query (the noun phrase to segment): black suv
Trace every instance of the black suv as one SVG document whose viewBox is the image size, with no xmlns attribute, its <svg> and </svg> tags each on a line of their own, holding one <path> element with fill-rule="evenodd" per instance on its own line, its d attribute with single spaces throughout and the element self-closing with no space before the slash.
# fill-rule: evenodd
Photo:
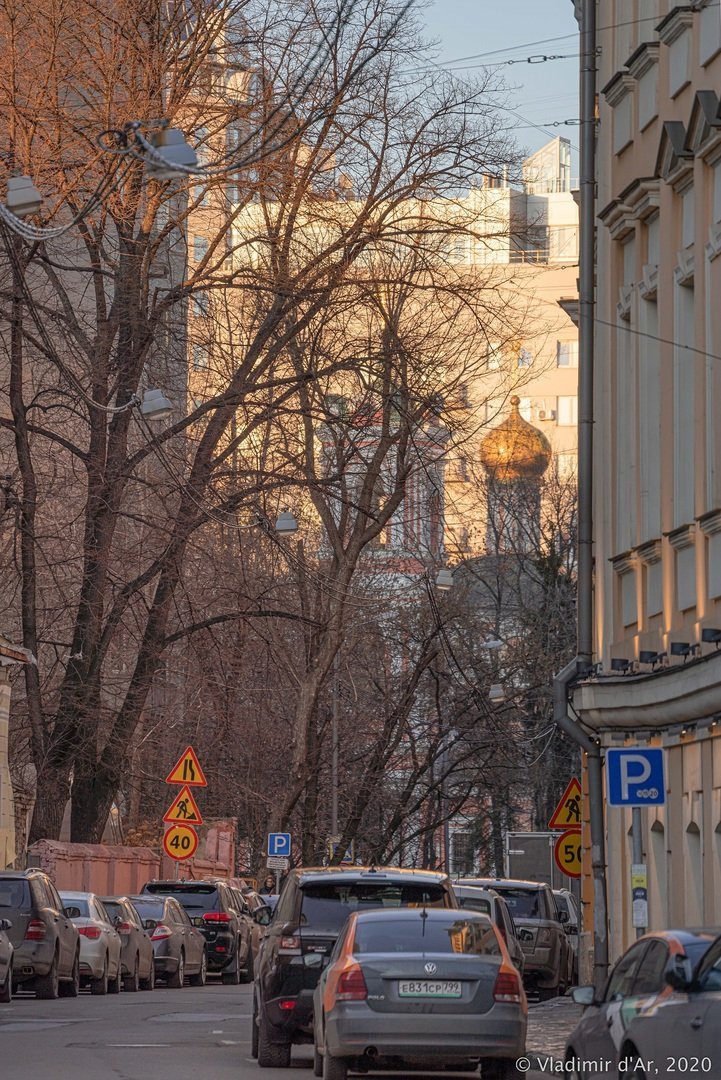
<svg viewBox="0 0 721 1080">
<path fill-rule="evenodd" d="M 457 908 L 458 903 L 447 875 L 428 871 L 357 867 L 352 869 L 340 868 L 298 869 L 290 871 L 256 962 L 252 1035 L 252 1052 L 262 1067 L 289 1067 L 292 1043 L 313 1042 L 312 999 L 322 969 L 346 920 L 351 913 L 386 907 L 396 909 L 403 906 Z"/>
<path fill-rule="evenodd" d="M 151 881 L 145 884 L 142 893 L 175 897 L 185 910 L 193 925 L 199 928 L 206 941 L 208 972 L 221 973 L 222 982 L 229 985 L 252 981 L 252 950 L 251 945 L 253 921 L 246 912 L 242 910 L 235 890 L 225 881 L 217 879 L 194 881 Z"/>
<path fill-rule="evenodd" d="M 67 917 L 64 905 L 51 879 L 42 871 L 34 869 L 23 871 L 0 871 L 0 918 L 9 919 L 12 924 L 7 934 L 14 948 L 13 967 L 13 983 L 34 990 L 38 998 L 54 999 L 60 996 L 77 996 L 80 984 L 79 951 L 79 933 L 72 920 Z"/>
</svg>

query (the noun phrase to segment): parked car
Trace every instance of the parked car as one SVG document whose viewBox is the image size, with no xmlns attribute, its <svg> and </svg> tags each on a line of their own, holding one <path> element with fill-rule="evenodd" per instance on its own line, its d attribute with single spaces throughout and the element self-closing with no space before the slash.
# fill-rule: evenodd
<svg viewBox="0 0 721 1080">
<path fill-rule="evenodd" d="M 286 1067 L 290 1064 L 292 1044 L 313 1041 L 313 994 L 323 965 L 326 961 L 348 916 L 359 910 L 388 909 L 412 905 L 428 909 L 436 907 L 457 909 L 458 903 L 448 877 L 440 873 L 389 868 L 350 868 L 327 867 L 316 869 L 295 869 L 289 873 L 258 958 L 254 996 L 252 1030 L 252 1053 L 263 1067 Z"/>
<path fill-rule="evenodd" d="M 153 945 L 145 930 L 141 917 L 127 897 L 108 897 L 102 901 L 112 920 L 121 941 L 121 966 L 124 990 L 131 992 L 154 989 L 155 981 L 155 971 Z"/>
<path fill-rule="evenodd" d="M 237 900 L 231 887 L 225 881 L 213 879 L 198 881 L 152 881 L 145 884 L 143 894 L 174 896 L 185 910 L 194 926 L 199 928 L 205 939 L 208 972 L 220 972 L 223 983 L 231 985 L 251 981 L 253 976 L 248 974 L 248 965 L 252 963 L 251 934 L 252 920 L 238 909 Z"/>
<path fill-rule="evenodd" d="M 569 1038 L 566 1049 L 566 1064 L 581 1061 L 610 1061 L 613 1080 L 619 1075 L 618 1061 L 637 1040 L 650 1047 L 648 1060 L 656 1062 L 662 1077 L 673 1072 L 660 1054 L 663 1044 L 661 1031 L 665 1024 L 667 1031 L 663 1036 L 673 1044 L 672 1054 L 682 1054 L 679 1045 L 685 1034 L 674 1021 L 678 1013 L 668 1007 L 674 992 L 667 981 L 667 972 L 684 963 L 689 964 L 689 974 L 708 952 L 718 933 L 717 929 L 699 930 L 669 930 L 646 934 L 632 945 L 613 968 L 603 992 L 598 998 L 590 985 L 572 990 L 573 1001 L 586 1007 L 584 1014 Z M 656 1016 L 645 1038 L 643 1034 L 645 1021 L 636 1025 L 635 1018 L 641 1014 Z M 619 1074 L 630 1080 L 639 1080 L 639 1073 L 628 1070 Z M 694 1000 L 690 1009 L 692 1021 L 701 1013 Z M 653 1030 L 661 1041 L 656 1044 L 649 1040 Z"/>
<path fill-rule="evenodd" d="M 505 943 L 511 960 L 523 976 L 525 959 L 514 921 L 506 901 L 494 889 L 481 889 L 477 887 L 465 885 L 455 882 L 453 888 L 461 907 L 489 915 Z"/>
<path fill-rule="evenodd" d="M 580 910 L 578 901 L 571 891 L 566 889 L 557 889 L 553 893 L 559 917 L 568 938 L 571 951 L 570 984 L 576 984 L 578 980 L 578 959 L 579 937 L 581 929 Z"/>
<path fill-rule="evenodd" d="M 500 933 L 488 917 L 477 912 L 416 908 L 352 914 L 338 940 L 314 994 L 315 1074 L 329 1080 L 346 1080 L 348 1069 L 386 1068 L 406 1064 L 432 1069 L 476 1069 L 480 1061 L 484 1080 L 504 1080 L 516 1075 L 515 1060 L 525 1051 L 527 1004 L 520 974 L 511 962 Z"/>
<path fill-rule="evenodd" d="M 549 884 L 511 879 L 487 879 L 462 879 L 460 885 L 472 885 L 497 891 L 506 901 L 511 911 L 525 957 L 524 980 L 527 989 L 536 991 L 542 1001 L 564 993 L 570 983 L 571 949 L 554 900 Z"/>
<path fill-rule="evenodd" d="M 273 908 L 266 902 L 268 898 L 251 889 L 246 889 L 243 895 L 253 922 L 253 927 L 251 935 L 251 943 L 254 966 L 257 959 L 261 944 L 273 915 Z"/>
<path fill-rule="evenodd" d="M 666 986 L 657 996 L 641 1006 L 630 1018 L 619 1054 L 625 1074 L 632 1080 L 647 1080 L 646 1071 L 638 1062 L 655 1062 L 655 1067 L 670 1074 L 684 1069 L 685 1063 L 700 1060 L 697 1071 L 711 1075 L 718 1071 L 715 1062 L 721 1062 L 721 935 L 708 946 L 694 966 L 691 956 L 703 948 L 684 942 L 684 953 L 669 955 L 664 972 Z M 641 963 L 647 967 L 647 956 Z M 650 947 L 657 951 L 658 943 Z"/>
<path fill-rule="evenodd" d="M 0 871 L 0 917 L 8 919 L 12 924 L 7 931 L 14 949 L 13 966 L 13 984 L 33 989 L 38 998 L 53 999 L 59 996 L 78 996 L 80 980 L 80 939 L 77 928 L 66 914 L 62 900 L 48 875 L 36 868 L 24 871 Z"/>
<path fill-rule="evenodd" d="M 13 946 L 7 932 L 13 927 L 10 919 L 0 918 L 0 1003 L 8 1003 L 12 1000 L 13 980 Z"/>
<path fill-rule="evenodd" d="M 113 924 L 112 916 L 107 912 L 102 903 L 93 893 L 63 890 L 60 894 L 66 913 L 77 927 L 80 938 L 80 986 L 89 986 L 93 995 L 104 995 L 108 993 L 119 993 L 122 986 L 121 959 L 121 940 Z"/>
<path fill-rule="evenodd" d="M 193 926 L 185 910 L 174 897 L 142 895 L 130 898 L 141 919 L 152 944 L 156 976 L 165 981 L 169 988 L 182 988 L 186 977 L 193 986 L 205 986 L 207 967 L 207 956 L 205 939 L 201 931 Z"/>
</svg>

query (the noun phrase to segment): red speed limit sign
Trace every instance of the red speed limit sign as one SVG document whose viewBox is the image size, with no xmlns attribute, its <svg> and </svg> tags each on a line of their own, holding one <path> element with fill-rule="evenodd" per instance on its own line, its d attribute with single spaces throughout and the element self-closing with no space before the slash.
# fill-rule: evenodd
<svg viewBox="0 0 721 1080">
<path fill-rule="evenodd" d="M 556 865 L 562 874 L 572 878 L 580 878 L 582 869 L 582 843 L 581 832 L 577 830 L 569 830 L 560 835 L 556 841 L 554 848 L 554 858 Z"/>
</svg>

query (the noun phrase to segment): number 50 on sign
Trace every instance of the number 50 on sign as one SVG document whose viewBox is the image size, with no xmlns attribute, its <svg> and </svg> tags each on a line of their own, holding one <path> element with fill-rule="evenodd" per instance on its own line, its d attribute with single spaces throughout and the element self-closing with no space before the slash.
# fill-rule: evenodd
<svg viewBox="0 0 721 1080">
<path fill-rule="evenodd" d="M 562 873 L 573 878 L 580 878 L 582 869 L 582 840 L 580 831 L 572 830 L 564 833 L 557 839 L 554 849 L 554 858 L 557 866 Z"/>
<path fill-rule="evenodd" d="M 178 862 L 191 858 L 196 852 L 198 845 L 198 835 L 192 827 L 182 824 L 174 824 L 165 832 L 163 840 L 163 847 L 167 855 Z"/>
</svg>

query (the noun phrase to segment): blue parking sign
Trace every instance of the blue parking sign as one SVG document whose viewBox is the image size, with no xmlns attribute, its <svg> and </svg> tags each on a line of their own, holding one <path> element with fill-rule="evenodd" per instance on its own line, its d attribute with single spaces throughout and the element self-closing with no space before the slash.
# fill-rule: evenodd
<svg viewBox="0 0 721 1080">
<path fill-rule="evenodd" d="M 286 832 L 281 833 L 272 833 L 268 834 L 268 841 L 267 850 L 268 856 L 290 857 L 291 853 L 291 834 Z"/>
<path fill-rule="evenodd" d="M 608 749 L 606 753 L 607 801 L 610 806 L 640 807 L 665 804 L 666 799 L 664 760 L 664 753 L 662 748 L 634 747 Z"/>
</svg>

